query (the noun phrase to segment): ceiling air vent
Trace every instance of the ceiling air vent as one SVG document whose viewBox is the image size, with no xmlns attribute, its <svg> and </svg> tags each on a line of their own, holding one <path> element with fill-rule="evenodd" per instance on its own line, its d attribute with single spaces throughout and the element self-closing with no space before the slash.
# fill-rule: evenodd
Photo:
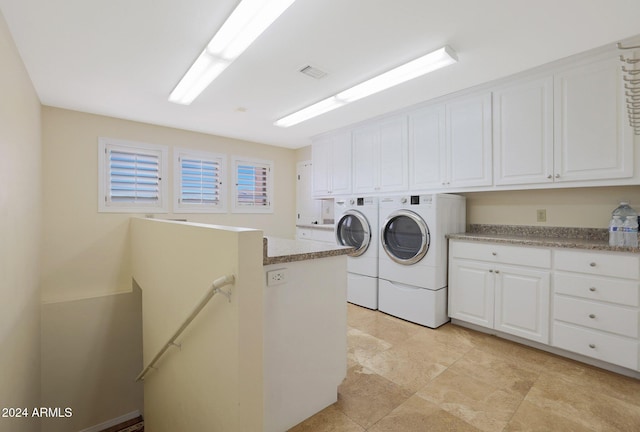
<svg viewBox="0 0 640 432">
<path fill-rule="evenodd" d="M 316 79 L 320 79 L 327 75 L 327 72 L 325 72 L 316 67 L 309 65 L 307 65 L 300 69 L 299 71 L 304 74 L 311 77 Z"/>
</svg>

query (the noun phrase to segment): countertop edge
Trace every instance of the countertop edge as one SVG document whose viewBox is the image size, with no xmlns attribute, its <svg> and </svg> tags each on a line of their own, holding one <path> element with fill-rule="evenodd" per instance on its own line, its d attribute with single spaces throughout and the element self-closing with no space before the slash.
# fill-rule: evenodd
<svg viewBox="0 0 640 432">
<path fill-rule="evenodd" d="M 353 251 L 354 248 L 335 245 L 335 246 L 322 243 L 317 243 L 322 246 L 321 250 L 314 250 L 302 252 L 287 253 L 287 254 L 271 256 L 269 254 L 269 240 L 267 237 L 263 237 L 263 265 L 280 264 L 285 263 L 309 260 L 346 255 Z M 305 246 L 311 246 L 311 241 L 307 240 L 301 240 Z"/>
<path fill-rule="evenodd" d="M 297 224 L 296 227 L 298 228 L 309 229 L 313 229 L 329 231 L 334 231 L 335 227 L 333 224 Z"/>
<path fill-rule="evenodd" d="M 636 247 L 622 247 L 610 246 L 607 242 L 599 240 L 590 240 L 567 238 L 524 237 L 515 235 L 495 234 L 461 233 L 447 234 L 446 237 L 451 240 L 458 240 L 506 244 L 522 246 L 543 247 L 574 249 L 591 250 L 615 252 L 640 253 L 640 248 Z"/>
</svg>

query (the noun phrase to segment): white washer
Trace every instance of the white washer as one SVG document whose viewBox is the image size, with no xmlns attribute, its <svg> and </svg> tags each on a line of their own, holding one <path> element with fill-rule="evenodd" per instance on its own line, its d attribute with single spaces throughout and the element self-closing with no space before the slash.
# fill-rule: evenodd
<svg viewBox="0 0 640 432">
<path fill-rule="evenodd" d="M 336 221 L 335 228 L 336 242 L 341 245 L 351 246 L 357 249 L 347 257 L 348 282 L 347 289 L 347 298 L 348 302 L 376 310 L 378 306 L 378 235 L 378 199 L 374 197 L 351 197 L 336 199 L 334 212 Z"/>
<path fill-rule="evenodd" d="M 447 245 L 446 234 L 465 231 L 466 207 L 464 197 L 444 194 L 380 197 L 379 205 L 380 237 L 382 248 L 379 255 L 379 310 L 392 315 L 432 328 L 438 327 L 449 320 L 447 313 Z"/>
</svg>

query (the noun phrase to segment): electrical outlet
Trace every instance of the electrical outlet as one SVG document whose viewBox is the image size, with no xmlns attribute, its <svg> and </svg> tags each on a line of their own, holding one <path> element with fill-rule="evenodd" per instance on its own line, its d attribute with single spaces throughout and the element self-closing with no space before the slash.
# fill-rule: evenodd
<svg viewBox="0 0 640 432">
<path fill-rule="evenodd" d="M 546 222 L 547 220 L 546 209 L 538 209 L 537 212 L 537 222 Z"/>
<path fill-rule="evenodd" d="M 287 279 L 286 273 L 286 269 L 276 269 L 278 270 L 267 271 L 267 285 L 270 286 L 278 285 L 286 283 Z"/>
</svg>

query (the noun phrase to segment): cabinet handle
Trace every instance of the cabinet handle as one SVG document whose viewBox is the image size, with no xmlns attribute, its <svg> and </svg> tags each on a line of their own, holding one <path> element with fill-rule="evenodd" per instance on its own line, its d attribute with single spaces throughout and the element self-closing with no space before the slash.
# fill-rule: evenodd
<svg viewBox="0 0 640 432">
<path fill-rule="evenodd" d="M 589 265 L 592 267 L 595 267 L 596 265 L 596 263 L 595 262 L 591 262 Z"/>
<path fill-rule="evenodd" d="M 556 174 L 555 177 L 556 178 L 560 178 L 560 174 Z"/>
<path fill-rule="evenodd" d="M 501 272 L 499 270 L 495 270 L 495 273 L 498 274 Z"/>
<path fill-rule="evenodd" d="M 490 268 L 489 272 L 492 273 L 495 271 L 491 269 Z"/>
<path fill-rule="evenodd" d="M 596 291 L 596 287 L 591 287 L 590 286 L 589 291 L 594 292 Z"/>
<path fill-rule="evenodd" d="M 494 256 L 497 256 L 497 252 L 492 252 L 493 257 Z"/>
<path fill-rule="evenodd" d="M 594 314 L 589 314 L 589 318 L 594 319 L 596 318 L 596 315 Z"/>
<path fill-rule="evenodd" d="M 594 344 L 589 344 L 589 348 L 594 349 L 596 348 L 596 345 Z"/>
<path fill-rule="evenodd" d="M 552 179 L 553 177 L 550 173 L 547 177 L 548 179 Z"/>
</svg>

